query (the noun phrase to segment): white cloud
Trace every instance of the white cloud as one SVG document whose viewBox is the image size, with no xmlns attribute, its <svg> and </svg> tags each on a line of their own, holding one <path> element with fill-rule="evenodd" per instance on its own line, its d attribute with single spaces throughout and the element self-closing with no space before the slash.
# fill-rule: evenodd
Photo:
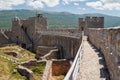
<svg viewBox="0 0 120 80">
<path fill-rule="evenodd" d="M 86 8 L 82 8 L 80 7 L 77 9 L 82 10 L 86 10 Z"/>
<path fill-rule="evenodd" d="M 83 2 L 87 0 L 63 0 L 64 4 L 68 4 L 72 2 Z"/>
<path fill-rule="evenodd" d="M 79 3 L 72 3 L 76 6 L 79 6 Z"/>
<path fill-rule="evenodd" d="M 58 5 L 60 0 L 53 0 L 55 1 L 51 0 L 43 0 L 44 3 L 49 7 L 53 7 L 57 5 Z"/>
<path fill-rule="evenodd" d="M 27 5 L 28 5 L 34 8 L 43 8 L 45 5 L 49 7 L 54 7 L 54 6 L 58 5 L 60 0 L 53 0 L 55 1 L 51 0 L 28 0 Z"/>
<path fill-rule="evenodd" d="M 0 0 L 0 10 L 4 9 L 2 10 L 7 9 L 12 9 L 13 6 L 18 6 L 16 5 L 24 4 L 25 2 L 25 4 L 34 8 L 43 8 L 44 6 L 53 7 L 59 4 L 60 0 Z"/>
<path fill-rule="evenodd" d="M 12 6 L 15 6 L 25 3 L 25 0 L 0 0 L 0 8 L 1 10 L 8 9 L 12 9 Z"/>
<path fill-rule="evenodd" d="M 27 6 L 28 5 L 34 8 L 40 8 L 38 7 L 43 8 L 44 6 L 44 4 L 39 0 L 34 1 L 36 0 L 30 0 L 27 2 Z"/>
<path fill-rule="evenodd" d="M 91 2 L 87 2 L 86 5 L 96 9 L 103 10 L 120 10 L 120 0 L 98 0 L 100 1 Z"/>
</svg>

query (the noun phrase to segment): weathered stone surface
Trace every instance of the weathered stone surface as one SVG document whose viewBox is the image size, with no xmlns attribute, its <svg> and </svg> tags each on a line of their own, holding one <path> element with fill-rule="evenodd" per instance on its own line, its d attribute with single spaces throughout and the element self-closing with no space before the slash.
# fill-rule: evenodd
<svg viewBox="0 0 120 80">
<path fill-rule="evenodd" d="M 112 28 L 104 29 L 106 28 L 100 29 L 101 28 L 97 29 L 87 29 L 87 32 L 90 34 L 87 34 L 88 36 L 89 41 L 96 46 L 102 53 L 103 51 L 104 57 L 105 55 L 106 64 L 109 70 L 110 74 L 111 80 L 120 80 L 120 79 L 119 75 L 120 77 L 119 64 L 118 64 L 120 61 L 120 28 Z"/>
</svg>

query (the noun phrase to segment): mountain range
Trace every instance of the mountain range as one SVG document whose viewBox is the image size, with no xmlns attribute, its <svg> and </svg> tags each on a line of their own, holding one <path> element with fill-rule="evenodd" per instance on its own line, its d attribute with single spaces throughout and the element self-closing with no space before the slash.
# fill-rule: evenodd
<svg viewBox="0 0 120 80">
<path fill-rule="evenodd" d="M 95 13 L 91 14 L 87 13 L 89 14 L 74 14 L 67 12 L 54 12 L 44 11 L 28 10 L 1 10 L 0 13 L 0 28 L 10 28 L 12 25 L 11 19 L 17 16 L 18 17 L 21 19 L 22 18 L 27 18 L 35 16 L 37 12 L 38 13 L 39 12 L 43 14 L 43 16 L 47 18 L 48 20 L 49 28 L 77 28 L 78 26 L 78 18 L 85 18 L 87 16 L 93 16 L 104 17 L 105 21 L 103 22 L 105 23 L 104 26 L 107 27 L 115 27 L 120 25 L 120 17 L 107 15 Z"/>
</svg>

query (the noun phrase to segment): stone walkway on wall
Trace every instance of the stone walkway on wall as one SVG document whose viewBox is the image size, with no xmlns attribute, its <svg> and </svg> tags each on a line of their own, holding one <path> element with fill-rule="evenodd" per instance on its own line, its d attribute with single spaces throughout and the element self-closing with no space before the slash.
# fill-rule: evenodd
<svg viewBox="0 0 120 80">
<path fill-rule="evenodd" d="M 109 79 L 105 77 L 109 77 L 109 76 L 107 72 L 107 68 L 105 67 L 105 63 L 103 55 L 96 50 L 87 40 L 87 37 L 84 37 L 83 42 L 84 48 L 83 52 L 84 50 L 83 54 L 80 66 L 79 76 L 77 77 L 79 77 L 78 80 L 109 80 Z"/>
</svg>

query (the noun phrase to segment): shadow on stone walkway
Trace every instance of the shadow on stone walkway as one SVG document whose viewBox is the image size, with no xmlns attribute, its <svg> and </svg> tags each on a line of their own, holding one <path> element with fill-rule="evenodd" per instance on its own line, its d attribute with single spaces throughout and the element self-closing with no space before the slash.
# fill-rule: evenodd
<svg viewBox="0 0 120 80">
<path fill-rule="evenodd" d="M 99 58 L 99 64 L 104 66 L 101 68 L 100 69 L 100 78 L 105 78 L 105 80 L 110 80 L 109 72 L 106 65 L 105 59 L 103 53 L 99 50 L 93 45 L 92 44 L 89 40 L 88 42 L 93 50 L 95 51 Z"/>
</svg>

